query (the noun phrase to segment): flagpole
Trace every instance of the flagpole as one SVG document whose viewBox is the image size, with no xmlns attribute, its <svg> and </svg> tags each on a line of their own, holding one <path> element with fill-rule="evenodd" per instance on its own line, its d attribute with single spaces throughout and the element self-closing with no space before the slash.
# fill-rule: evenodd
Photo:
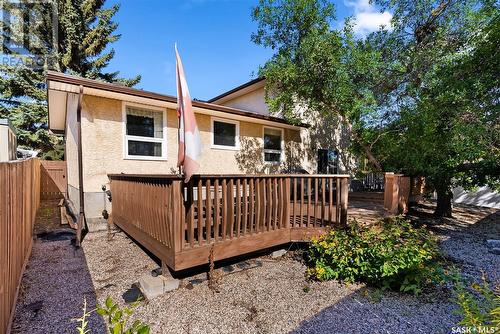
<svg viewBox="0 0 500 334">
<path fill-rule="evenodd" d="M 178 83 L 179 77 L 177 60 L 176 58 L 176 79 L 177 87 L 179 87 L 179 81 Z M 178 147 L 180 144 L 180 121 L 181 123 L 180 117 L 178 117 Z M 180 101 L 179 92 L 178 90 L 177 102 L 177 106 L 179 111 L 180 111 Z M 181 166 L 179 164 L 178 169 L 178 171 L 179 175 L 183 175 Z M 175 41 L 174 45 L 175 51 L 177 55 L 177 45 Z"/>
</svg>

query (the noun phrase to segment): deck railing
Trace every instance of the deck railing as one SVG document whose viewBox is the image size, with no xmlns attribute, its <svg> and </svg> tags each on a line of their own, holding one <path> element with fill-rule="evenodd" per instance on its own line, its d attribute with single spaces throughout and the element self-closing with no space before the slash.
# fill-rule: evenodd
<svg viewBox="0 0 500 334">
<path fill-rule="evenodd" d="M 211 247 L 215 247 L 215 256 L 217 260 L 246 253 L 295 240 L 303 240 L 322 232 L 324 228 L 333 224 L 345 224 L 347 217 L 347 209 L 348 177 L 341 175 L 283 175 L 195 175 L 187 185 L 178 176 L 110 175 L 112 196 L 112 221 L 127 232 L 140 243 L 161 258 L 167 265 L 176 270 L 183 269 L 208 262 L 208 253 Z"/>
</svg>

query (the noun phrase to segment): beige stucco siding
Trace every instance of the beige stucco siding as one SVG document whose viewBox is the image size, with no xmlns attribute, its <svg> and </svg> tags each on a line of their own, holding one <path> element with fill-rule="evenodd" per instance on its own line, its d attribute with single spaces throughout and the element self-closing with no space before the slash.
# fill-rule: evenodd
<svg viewBox="0 0 500 334">
<path fill-rule="evenodd" d="M 101 192 L 101 186 L 108 183 L 108 174 L 120 173 L 137 174 L 170 174 L 176 172 L 177 152 L 177 118 L 175 110 L 167 109 L 167 160 L 158 161 L 150 160 L 133 160 L 124 158 L 124 130 L 122 116 L 123 101 L 85 95 L 82 102 L 82 142 L 84 174 L 84 192 Z M 249 122 L 239 122 L 240 150 L 215 149 L 211 147 L 211 115 L 195 114 L 202 139 L 203 153 L 200 159 L 200 174 L 231 174 L 274 171 L 262 162 L 263 125 Z M 286 148 L 288 143 L 301 141 L 299 131 L 288 129 L 284 131 Z M 77 163 L 68 154 L 68 163 L 69 175 L 77 174 Z M 251 154 L 252 159 L 246 160 L 246 153 Z M 244 144 L 251 143 L 250 147 Z"/>
<path fill-rule="evenodd" d="M 245 110 L 249 110 L 260 114 L 269 115 L 269 110 L 267 105 L 265 102 L 265 91 L 263 87 L 262 87 L 255 90 L 245 94 L 223 102 L 219 104 L 223 105 L 236 108 Z"/>
</svg>

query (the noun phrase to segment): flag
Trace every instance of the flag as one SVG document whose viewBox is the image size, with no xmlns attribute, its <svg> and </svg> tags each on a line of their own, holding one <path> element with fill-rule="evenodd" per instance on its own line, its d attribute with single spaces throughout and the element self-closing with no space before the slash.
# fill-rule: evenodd
<svg viewBox="0 0 500 334">
<path fill-rule="evenodd" d="M 176 46 L 175 44 L 176 60 L 176 71 L 177 89 L 178 107 L 177 111 L 179 120 L 179 136 L 178 159 L 177 167 L 183 167 L 185 182 L 188 182 L 192 175 L 197 172 L 199 168 L 199 164 L 198 160 L 201 154 L 202 149 L 200 133 L 197 125 L 187 84 L 181 59 Z"/>
</svg>

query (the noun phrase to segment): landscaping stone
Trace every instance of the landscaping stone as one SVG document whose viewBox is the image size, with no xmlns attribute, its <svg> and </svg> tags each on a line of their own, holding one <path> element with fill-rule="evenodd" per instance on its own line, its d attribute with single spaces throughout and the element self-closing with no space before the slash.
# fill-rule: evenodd
<svg viewBox="0 0 500 334">
<path fill-rule="evenodd" d="M 279 258 L 285 255 L 287 251 L 284 249 L 279 249 L 281 250 L 277 250 L 271 253 L 271 257 L 274 258 Z"/>
<path fill-rule="evenodd" d="M 495 248 L 497 247 L 493 248 L 490 250 L 488 251 L 491 253 L 496 255 L 500 255 L 500 248 Z"/>
<path fill-rule="evenodd" d="M 231 265 L 227 266 L 224 266 L 223 269 L 224 272 L 229 273 L 233 272 L 235 270 L 233 266 Z"/>
<path fill-rule="evenodd" d="M 132 284 L 131 288 L 126 291 L 122 296 L 123 300 L 128 304 L 133 303 L 139 300 L 144 299 L 144 296 L 141 291 L 138 283 L 133 283 L 135 284 Z M 108 284 L 109 287 L 113 284 Z"/>
<path fill-rule="evenodd" d="M 490 239 L 486 241 L 488 246 L 494 248 L 500 248 L 500 240 Z"/>
<path fill-rule="evenodd" d="M 152 299 L 161 295 L 167 292 L 177 289 L 179 286 L 179 280 L 171 277 L 167 277 L 160 275 L 154 277 L 148 274 L 146 274 L 139 279 L 139 283 L 142 291 L 147 299 Z"/>
</svg>

